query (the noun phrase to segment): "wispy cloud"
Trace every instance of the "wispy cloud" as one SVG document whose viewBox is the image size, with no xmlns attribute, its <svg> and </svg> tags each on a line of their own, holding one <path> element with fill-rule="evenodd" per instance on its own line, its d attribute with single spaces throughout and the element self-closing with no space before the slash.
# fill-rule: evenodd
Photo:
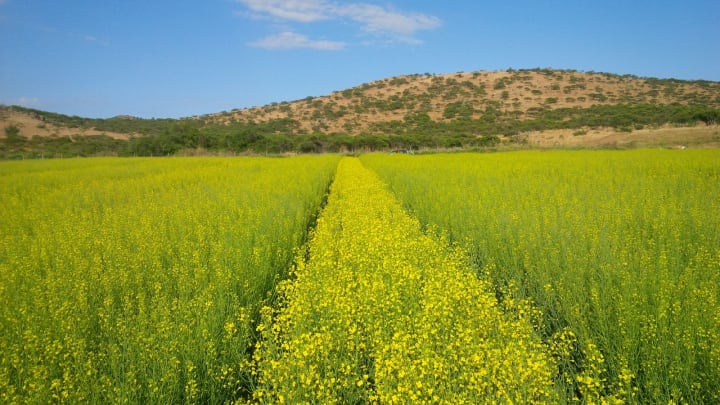
<svg viewBox="0 0 720 405">
<path fill-rule="evenodd" d="M 243 4 L 259 16 L 268 15 L 280 19 L 301 22 L 313 22 L 330 18 L 325 0 L 238 0 L 238 2 Z"/>
<path fill-rule="evenodd" d="M 278 34 L 269 36 L 249 44 L 250 46 L 268 49 L 293 49 L 304 48 L 331 51 L 344 49 L 345 43 L 336 41 L 318 40 L 313 40 L 303 35 L 291 31 L 287 31 Z"/>
<path fill-rule="evenodd" d="M 344 3 L 328 0 L 235 0 L 247 7 L 255 18 L 269 18 L 289 22 L 309 23 L 332 20 L 356 23 L 363 32 L 392 39 L 396 41 L 408 43 L 421 43 L 414 35 L 419 31 L 433 29 L 442 25 L 441 20 L 436 17 L 420 13 L 399 11 L 392 8 L 359 2 L 353 3 Z"/>
<path fill-rule="evenodd" d="M 362 24 L 365 31 L 372 32 L 382 32 L 406 35 L 412 35 L 417 31 L 431 29 L 439 27 L 441 23 L 437 17 L 416 13 L 405 13 L 389 10 L 379 6 L 360 3 L 337 6 L 336 10 L 338 16 L 345 17 Z"/>
</svg>

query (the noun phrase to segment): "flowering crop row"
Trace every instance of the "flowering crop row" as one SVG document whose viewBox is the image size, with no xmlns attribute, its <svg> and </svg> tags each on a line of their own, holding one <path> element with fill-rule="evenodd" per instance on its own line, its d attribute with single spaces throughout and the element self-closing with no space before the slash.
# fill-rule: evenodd
<svg viewBox="0 0 720 405">
<path fill-rule="evenodd" d="M 716 150 L 640 150 L 632 151 L 523 152 L 496 154 L 466 154 L 419 156 L 364 155 L 361 161 L 377 172 L 409 210 L 425 223 L 444 228 L 474 256 L 476 265 L 489 275 L 497 291 L 513 290 L 517 297 L 531 299 L 543 314 L 542 333 L 551 345 L 568 340 L 571 357 L 561 362 L 556 383 L 566 393 L 563 401 L 595 401 L 612 399 L 644 403 L 720 403 L 720 185 L 720 153 Z"/>
<path fill-rule="evenodd" d="M 259 329 L 264 335 L 255 354 L 257 384 L 254 399 L 264 403 L 520 403 L 547 402 L 556 399 L 551 381 L 556 365 L 532 327 L 536 311 L 518 300 L 512 313 L 501 310 L 489 284 L 476 276 L 466 255 L 437 234 L 423 232 L 418 221 L 407 214 L 374 174 L 363 167 L 357 158 L 344 158 L 339 165 L 327 204 L 311 237 L 307 252 L 301 253 L 292 278 L 280 284 L 281 304 L 277 310 L 266 308 Z"/>
<path fill-rule="evenodd" d="M 0 403 L 216 403 L 239 398 L 249 387 L 250 376 L 242 366 L 248 363 L 259 305 L 292 262 L 295 249 L 303 243 L 308 225 L 320 207 L 338 160 L 336 156 L 277 159 L 88 159 L 1 163 L 0 168 L 0 351 Z"/>
</svg>

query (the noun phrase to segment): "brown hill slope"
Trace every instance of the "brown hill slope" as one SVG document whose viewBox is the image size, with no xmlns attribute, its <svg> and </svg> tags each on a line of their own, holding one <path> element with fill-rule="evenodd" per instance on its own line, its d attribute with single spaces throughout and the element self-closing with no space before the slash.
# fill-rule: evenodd
<svg viewBox="0 0 720 405">
<path fill-rule="evenodd" d="M 49 122 L 39 115 L 24 111 L 6 107 L 0 107 L 0 129 L 13 127 L 18 129 L 18 135 L 28 139 L 34 136 L 45 137 L 66 137 L 83 136 L 104 135 L 114 139 L 128 139 L 129 134 L 125 133 L 106 131 L 78 126 L 69 126 L 62 123 Z M 0 131 L 0 138 L 6 137 L 6 131 Z"/>
<path fill-rule="evenodd" d="M 720 108 L 720 83 L 705 81 L 686 81 L 669 79 L 640 78 L 633 76 L 544 69 L 534 69 L 433 75 L 429 74 L 402 76 L 375 81 L 328 95 L 289 102 L 276 103 L 266 106 L 208 115 L 203 117 L 208 123 L 265 122 L 275 119 L 291 119 L 298 122 L 300 132 L 346 133 L 353 134 L 372 132 L 373 126 L 379 123 L 402 120 L 409 114 L 425 113 L 435 122 L 449 122 L 461 116 L 474 119 L 481 118 L 489 107 L 522 120 L 530 118 L 542 111 L 572 107 L 584 108 L 601 105 L 636 104 L 648 103 L 664 105 L 673 104 L 700 105 L 712 108 Z"/>
</svg>

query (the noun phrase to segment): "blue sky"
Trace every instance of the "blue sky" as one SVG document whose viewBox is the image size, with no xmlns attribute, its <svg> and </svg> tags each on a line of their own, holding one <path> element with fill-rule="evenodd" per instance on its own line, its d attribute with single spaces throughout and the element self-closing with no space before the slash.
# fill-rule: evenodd
<svg viewBox="0 0 720 405">
<path fill-rule="evenodd" d="M 404 74 L 549 67 L 666 78 L 720 80 L 720 1 L 609 0 L 605 1 L 517 1 L 303 0 L 43 0 L 0 0 L 0 104 L 15 104 L 72 115 L 102 117 L 126 114 L 149 118 L 189 116 L 318 96 L 378 79 Z"/>
</svg>

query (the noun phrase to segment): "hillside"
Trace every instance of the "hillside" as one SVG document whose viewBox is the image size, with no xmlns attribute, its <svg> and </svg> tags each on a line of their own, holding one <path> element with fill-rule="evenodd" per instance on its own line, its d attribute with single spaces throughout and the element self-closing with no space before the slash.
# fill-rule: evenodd
<svg viewBox="0 0 720 405">
<path fill-rule="evenodd" d="M 356 134 L 375 131 L 385 123 L 405 120 L 409 114 L 426 114 L 435 122 L 449 122 L 461 119 L 481 119 L 490 111 L 497 115 L 508 115 L 521 120 L 532 119 L 544 111 L 567 108 L 587 108 L 598 106 L 654 104 L 669 105 L 676 103 L 714 108 L 720 108 L 720 83 L 705 81 L 685 81 L 669 79 L 640 78 L 633 76 L 543 69 L 432 75 L 428 74 L 393 77 L 365 84 L 324 96 L 210 115 L 210 122 L 225 123 L 255 121 L 259 122 L 288 118 L 298 121 L 300 130 L 307 132 L 340 133 Z"/>
<path fill-rule="evenodd" d="M 643 78 L 627 75 L 547 69 L 533 69 L 434 75 L 428 74 L 393 77 L 364 84 L 324 96 L 180 119 L 143 119 L 127 116 L 99 119 L 75 117 L 18 107 L 0 107 L 1 153 L 6 157 L 45 154 L 90 155 L 97 154 L 164 155 L 193 150 L 198 151 L 268 153 L 440 148 L 483 148 L 514 144 L 526 147 L 589 147 L 686 146 L 720 147 L 720 82 Z"/>
<path fill-rule="evenodd" d="M 102 131 L 91 126 L 75 125 L 71 125 L 65 120 L 61 120 L 57 122 L 48 119 L 42 114 L 36 114 L 24 109 L 20 109 L 16 107 L 0 107 L 0 124 L 3 128 L 12 127 L 17 127 L 17 135 L 27 138 L 35 136 L 42 137 L 87 136 L 100 135 L 105 135 L 114 139 L 128 139 L 129 133 Z M 5 130 L 0 134 L 0 138 L 8 136 Z"/>
</svg>

